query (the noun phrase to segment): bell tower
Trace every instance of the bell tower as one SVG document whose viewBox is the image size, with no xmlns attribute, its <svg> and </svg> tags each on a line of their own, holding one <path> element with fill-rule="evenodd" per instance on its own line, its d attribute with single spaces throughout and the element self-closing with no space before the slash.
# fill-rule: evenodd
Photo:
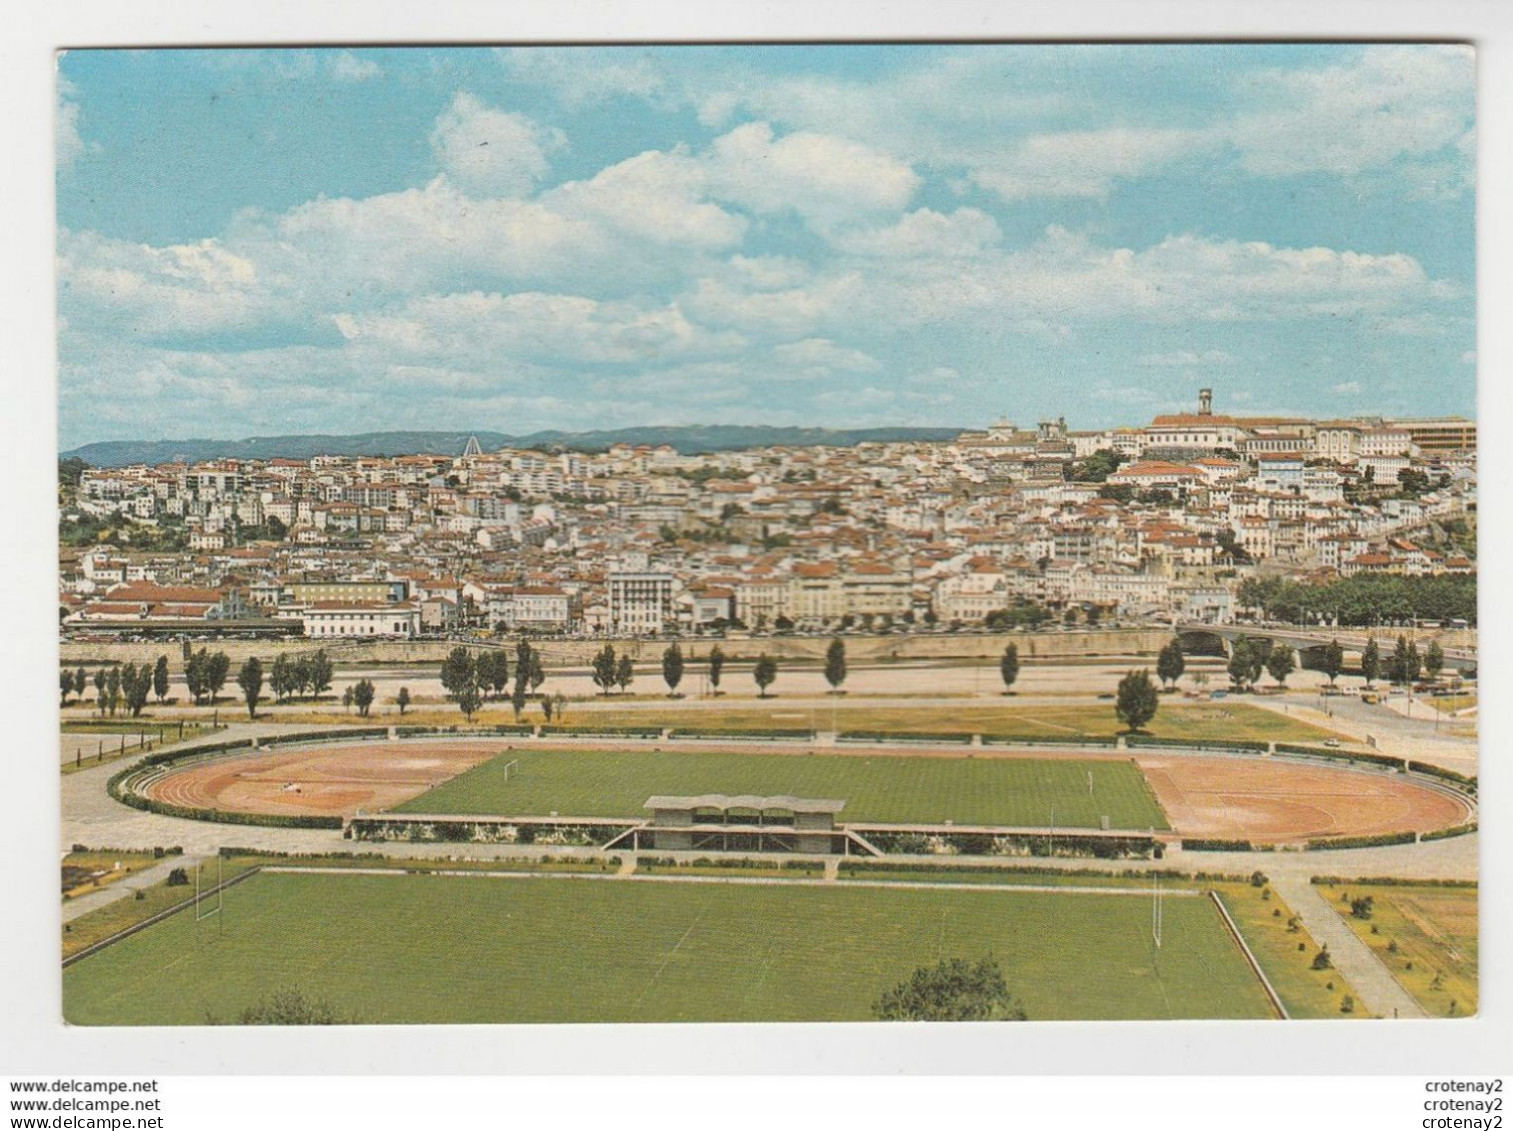
<svg viewBox="0 0 1513 1131">
<path fill-rule="evenodd" d="M 1202 416 L 1208 416 L 1212 414 L 1212 390 L 1208 388 L 1204 388 L 1199 390 L 1199 405 L 1198 414 Z"/>
</svg>

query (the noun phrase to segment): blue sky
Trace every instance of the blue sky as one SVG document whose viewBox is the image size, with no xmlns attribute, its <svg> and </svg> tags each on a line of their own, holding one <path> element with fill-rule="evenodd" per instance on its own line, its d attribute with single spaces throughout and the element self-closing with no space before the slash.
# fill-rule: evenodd
<svg viewBox="0 0 1513 1131">
<path fill-rule="evenodd" d="M 68 52 L 57 66 L 60 442 L 419 428 L 584 429 L 644 423 L 977 424 L 1064 414 L 1074 428 L 1143 422 L 1213 386 L 1220 411 L 1337 415 L 1474 413 L 1474 58 L 1468 47 L 1389 45 L 696 47 Z"/>
</svg>

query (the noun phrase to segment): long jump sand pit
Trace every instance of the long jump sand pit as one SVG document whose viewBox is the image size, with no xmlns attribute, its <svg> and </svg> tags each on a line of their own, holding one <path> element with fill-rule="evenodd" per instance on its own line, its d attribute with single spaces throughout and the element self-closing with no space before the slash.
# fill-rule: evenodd
<svg viewBox="0 0 1513 1131">
<path fill-rule="evenodd" d="M 187 767 L 152 784 L 144 791 L 155 800 L 182 806 L 268 814 L 354 815 L 357 811 L 373 812 L 400 804 L 502 752 L 506 743 L 475 739 L 465 742 L 381 742 L 356 745 L 322 746 L 255 752 Z"/>
<path fill-rule="evenodd" d="M 1304 765 L 1280 760 L 1174 756 L 1136 758 L 1174 830 L 1193 837 L 1242 838 L 1269 844 L 1338 836 L 1366 836 L 1410 831 L 1426 832 L 1454 825 L 1469 818 L 1468 806 L 1456 798 L 1399 776 L 1338 767 Z"/>
</svg>

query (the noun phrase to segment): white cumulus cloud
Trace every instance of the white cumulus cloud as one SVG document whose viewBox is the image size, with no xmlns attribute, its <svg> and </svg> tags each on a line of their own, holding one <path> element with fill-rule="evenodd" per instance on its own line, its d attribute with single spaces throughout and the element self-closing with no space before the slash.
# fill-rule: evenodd
<svg viewBox="0 0 1513 1131">
<path fill-rule="evenodd" d="M 429 139 L 437 163 L 461 189 L 476 195 L 519 197 L 528 194 L 549 169 L 548 151 L 565 143 L 559 131 L 544 129 L 526 116 L 490 107 L 468 92 L 458 92 L 447 109 L 437 118 Z"/>
</svg>

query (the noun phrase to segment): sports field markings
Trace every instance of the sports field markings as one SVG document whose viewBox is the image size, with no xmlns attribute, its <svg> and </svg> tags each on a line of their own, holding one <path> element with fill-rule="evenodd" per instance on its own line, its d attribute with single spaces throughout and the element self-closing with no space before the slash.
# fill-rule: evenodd
<svg viewBox="0 0 1513 1131">
<path fill-rule="evenodd" d="M 632 1009 L 637 1009 L 645 998 L 655 985 L 670 962 L 677 952 L 699 924 L 703 917 L 703 912 L 699 912 L 677 943 L 666 953 L 653 976 L 649 979 L 632 1005 Z"/>
<path fill-rule="evenodd" d="M 1077 728 L 1053 722 L 1034 716 L 1025 715 L 1018 718 L 1046 727 L 1066 732 L 1081 737 L 1085 737 L 1087 732 Z"/>
</svg>

